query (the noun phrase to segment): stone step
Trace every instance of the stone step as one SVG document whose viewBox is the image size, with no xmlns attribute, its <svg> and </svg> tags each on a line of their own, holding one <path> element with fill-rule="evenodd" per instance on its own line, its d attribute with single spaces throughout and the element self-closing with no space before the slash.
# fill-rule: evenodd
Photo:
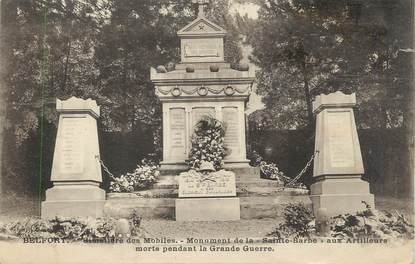
<svg viewBox="0 0 415 264">
<path fill-rule="evenodd" d="M 237 179 L 240 178 L 260 178 L 260 171 L 259 167 L 244 167 L 242 168 L 230 168 L 226 169 L 234 172 Z M 167 169 L 169 170 L 163 169 L 165 170 L 160 170 L 161 175 L 164 176 L 177 176 L 182 172 L 187 171 L 187 169 Z"/>
<path fill-rule="evenodd" d="M 175 219 L 175 198 L 142 198 L 135 196 L 129 198 L 113 196 L 110 195 L 107 200 L 104 207 L 104 213 L 106 216 L 117 217 L 128 217 L 135 211 L 140 216 L 145 219 Z M 288 195 L 278 195 L 280 196 L 264 197 L 240 197 L 241 219 L 251 219 L 272 218 L 277 219 L 281 217 L 285 206 L 290 203 L 296 203 L 300 202 L 304 203 L 307 207 L 311 208 L 311 202 L 308 195 L 298 195 L 294 196 Z"/>
<path fill-rule="evenodd" d="M 281 187 L 281 185 L 277 182 L 272 180 L 262 179 L 258 177 L 254 178 L 242 178 L 236 177 L 236 183 L 237 187 Z M 152 189 L 177 189 L 178 187 L 178 177 L 176 176 L 170 175 L 166 175 L 164 176 L 160 176 L 160 177 L 157 183 L 153 185 Z"/>
<path fill-rule="evenodd" d="M 251 186 L 245 186 L 241 187 L 237 187 L 237 197 L 271 196 L 290 196 L 307 195 L 309 191 L 305 189 L 287 188 L 265 187 Z M 108 193 L 107 196 L 108 199 L 126 199 L 149 198 L 178 198 L 178 189 L 164 189 L 153 189 L 135 192 L 133 193 Z"/>
</svg>

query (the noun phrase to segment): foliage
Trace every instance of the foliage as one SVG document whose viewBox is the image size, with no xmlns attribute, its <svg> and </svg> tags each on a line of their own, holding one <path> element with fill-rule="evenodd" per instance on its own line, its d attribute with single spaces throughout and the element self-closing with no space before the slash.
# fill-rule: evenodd
<svg viewBox="0 0 415 264">
<path fill-rule="evenodd" d="M 3 233 L 13 235 L 20 238 L 57 238 L 64 239 L 69 242 L 80 241 L 94 239 L 108 239 L 115 238 L 115 228 L 117 219 L 111 218 L 73 218 L 59 217 L 49 220 L 47 220 L 32 217 L 16 221 L 1 225 L 0 228 L 0 232 Z M 132 232 L 133 235 L 137 235 L 139 231 L 140 221 L 142 219 L 135 214 L 133 214 L 130 220 L 130 225 L 133 227 Z"/>
<path fill-rule="evenodd" d="M 199 168 L 202 161 L 212 162 L 216 170 L 222 168 L 224 163 L 223 160 L 227 154 L 227 150 L 224 145 L 225 127 L 220 121 L 213 117 L 209 116 L 204 116 L 196 123 L 194 133 L 192 136 L 191 141 L 192 145 L 187 163 L 191 168 Z"/>
<path fill-rule="evenodd" d="M 330 230 L 330 236 L 342 238 L 361 238 L 365 237 L 386 239 L 397 238 L 414 239 L 414 226 L 407 221 L 404 216 L 396 212 L 396 216 L 388 212 L 382 212 L 371 208 L 367 203 L 363 202 L 367 206 L 364 211 L 353 214 L 346 214 L 333 217 L 329 220 Z"/>
<path fill-rule="evenodd" d="M 284 238 L 293 237 L 291 238 L 300 237 L 310 237 L 315 231 L 313 223 L 314 217 L 312 211 L 308 208 L 302 203 L 294 204 L 291 203 L 286 206 L 283 211 L 284 218 L 284 222 L 279 225 L 276 230 L 268 236 L 274 236 L 278 238 Z"/>
<path fill-rule="evenodd" d="M 101 107 L 100 131 L 143 134 L 152 134 L 154 151 L 161 153 L 162 142 L 161 125 L 161 108 L 149 78 L 150 67 L 178 62 L 180 58 L 179 50 L 180 46 L 177 31 L 195 18 L 196 6 L 192 5 L 190 0 L 171 1 L 167 0 L 92 0 L 88 1 L 68 0 L 10 1 L 1 1 L 2 14 L 1 33 L 5 36 L 2 40 L 2 60 L 8 65 L 0 72 L 3 83 L 0 93 L 4 99 L 6 108 L 5 133 L 8 152 L 5 168 L 6 177 L 11 179 L 32 174 L 31 178 L 48 178 L 49 169 L 42 170 L 30 168 L 27 160 L 20 162 L 22 155 L 38 155 L 46 163 L 52 159 L 53 150 L 54 132 L 58 120 L 55 106 L 56 98 L 66 99 L 72 96 L 95 99 Z M 214 5 L 210 5 L 209 17 L 230 32 L 226 37 L 225 50 L 227 60 L 234 63 L 239 62 L 240 54 L 238 38 L 234 29 L 234 22 L 229 13 L 229 0 L 217 0 Z M 43 153 L 39 153 L 39 143 L 42 138 L 44 145 Z M 39 160 L 34 157 L 31 167 L 38 166 Z M 43 175 L 33 176 L 32 171 L 40 171 Z"/>
<path fill-rule="evenodd" d="M 331 230 L 327 236 L 344 239 L 369 238 L 392 239 L 414 239 L 414 226 L 406 220 L 404 216 L 398 212 L 394 215 L 389 212 L 372 209 L 366 202 L 362 201 L 365 205 L 366 209 L 360 212 L 353 214 L 344 214 L 332 217 L 328 219 L 327 224 Z M 269 236 L 274 236 L 279 238 L 296 237 L 308 237 L 317 236 L 315 228 L 315 222 L 312 211 L 301 204 L 289 204 L 284 209 L 284 222 L 279 225 Z"/>
<path fill-rule="evenodd" d="M 357 120 L 360 127 L 381 128 L 402 126 L 405 118 L 403 114 L 409 102 L 403 99 L 408 95 L 410 84 L 410 71 L 410 57 L 400 49 L 410 46 L 411 41 L 406 34 L 410 29 L 411 14 L 408 1 L 354 1 L 342 0 L 338 1 L 324 0 L 319 1 L 299 0 L 258 0 L 256 4 L 260 5 L 259 17 L 256 22 L 239 20 L 240 24 L 255 24 L 244 26 L 249 41 L 253 48 L 252 61 L 261 68 L 257 73 L 258 89 L 266 106 L 267 123 L 271 123 L 272 127 L 289 129 L 309 126 L 312 127 L 313 121 L 311 102 L 315 95 L 341 90 L 346 93 L 357 92 L 358 96 Z"/>
<path fill-rule="evenodd" d="M 145 159 L 143 159 L 141 163 L 142 164 L 138 164 L 136 169 L 131 173 L 127 173 L 116 178 L 111 181 L 110 186 L 110 191 L 115 192 L 132 192 L 150 188 L 153 184 L 157 182 L 160 173 L 156 164 Z"/>
</svg>

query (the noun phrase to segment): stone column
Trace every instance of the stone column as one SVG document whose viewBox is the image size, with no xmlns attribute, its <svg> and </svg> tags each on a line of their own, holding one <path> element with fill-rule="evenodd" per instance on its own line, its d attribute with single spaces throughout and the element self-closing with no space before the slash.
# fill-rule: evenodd
<svg viewBox="0 0 415 264">
<path fill-rule="evenodd" d="M 105 191 L 98 187 L 102 181 L 101 167 L 98 159 L 99 155 L 99 146 L 96 120 L 99 116 L 100 110 L 95 101 L 90 99 L 86 100 L 73 97 L 65 101 L 57 100 L 57 111 L 60 113 L 58 130 L 55 147 L 51 178 L 54 186 L 46 191 L 46 200 L 42 204 L 42 218 L 52 218 L 58 215 L 71 217 L 84 216 L 100 217 L 103 213 L 103 208 L 105 201 Z"/>
<path fill-rule="evenodd" d="M 316 157 L 314 161 L 314 169 L 313 174 L 315 182 L 311 187 L 311 198 L 315 215 L 320 211 L 325 211 L 328 216 L 332 216 L 347 213 L 355 213 L 365 208 L 364 201 L 374 208 L 374 197 L 369 190 L 369 183 L 360 179 L 364 172 L 360 146 L 354 116 L 353 108 L 356 104 L 356 94 L 346 95 L 341 92 L 337 92 L 327 95 L 322 94 L 316 97 L 313 103 L 313 111 L 316 115 L 316 130 L 315 143 Z"/>
</svg>

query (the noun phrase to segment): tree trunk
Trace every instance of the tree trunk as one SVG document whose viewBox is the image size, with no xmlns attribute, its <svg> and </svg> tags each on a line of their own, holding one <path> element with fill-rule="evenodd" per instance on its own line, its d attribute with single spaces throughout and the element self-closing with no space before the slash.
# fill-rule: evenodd
<svg viewBox="0 0 415 264">
<path fill-rule="evenodd" d="M 7 74 L 7 70 L 6 66 L 7 62 L 11 57 L 12 53 L 12 48 L 10 44 L 6 42 L 7 38 L 6 36 L 12 32 L 16 23 L 17 15 L 17 1 L 13 0 L 0 0 L 0 36 L 4 36 L 0 38 L 0 197 L 3 198 L 4 192 L 3 179 L 4 181 L 3 164 L 3 154 L 6 150 L 4 148 L 4 132 L 6 120 L 6 98 L 8 89 L 5 80 Z M 0 212 L 3 206 L 0 203 Z"/>
<path fill-rule="evenodd" d="M 314 119 L 312 105 L 312 100 L 310 91 L 309 86 L 308 74 L 307 73 L 305 58 L 304 59 L 302 62 L 303 81 L 304 83 L 304 92 L 306 100 L 307 109 L 308 129 L 312 130 L 314 127 Z"/>
</svg>

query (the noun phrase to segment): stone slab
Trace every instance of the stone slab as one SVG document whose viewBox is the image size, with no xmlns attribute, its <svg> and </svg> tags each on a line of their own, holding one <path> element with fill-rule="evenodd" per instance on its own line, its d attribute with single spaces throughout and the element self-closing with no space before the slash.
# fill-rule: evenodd
<svg viewBox="0 0 415 264">
<path fill-rule="evenodd" d="M 104 215 L 119 218 L 125 218 L 130 216 L 135 211 L 144 219 L 175 219 L 175 208 L 176 198 L 140 198 L 133 194 L 108 194 L 104 209 Z M 302 203 L 311 209 L 311 201 L 308 194 L 292 196 L 284 192 L 280 194 L 274 194 L 274 196 L 258 197 L 259 196 L 242 197 L 238 197 L 240 201 L 240 209 L 241 219 L 260 219 L 264 218 L 279 219 L 282 215 L 284 207 L 290 203 Z"/>
<path fill-rule="evenodd" d="M 197 172 L 194 170 L 189 170 L 191 171 L 181 173 L 179 176 L 179 197 L 231 197 L 236 196 L 236 191 L 235 174 L 230 171 L 225 171 L 223 170 L 215 172 L 204 174 Z"/>
<path fill-rule="evenodd" d="M 187 198 L 185 199 L 176 199 L 175 204 L 175 215 L 176 221 L 225 221 L 240 220 L 240 198 Z"/>
<path fill-rule="evenodd" d="M 97 186 L 85 185 L 57 185 L 47 190 L 46 191 L 46 201 L 55 201 L 76 200 L 105 200 L 105 191 L 101 189 Z"/>
<path fill-rule="evenodd" d="M 96 218 L 103 217 L 104 213 L 103 209 L 105 204 L 105 200 L 98 201 L 96 200 L 63 200 L 61 201 L 46 201 L 42 202 L 41 209 L 41 217 L 44 219 L 49 219 L 57 217 L 55 216 L 72 217 L 92 217 Z"/>
<path fill-rule="evenodd" d="M 370 194 L 323 194 L 321 195 L 310 195 L 310 198 L 313 204 L 314 215 L 318 215 L 317 214 L 318 209 L 322 208 L 326 208 L 327 212 L 327 216 L 331 217 L 336 215 L 349 213 L 350 214 L 354 214 L 359 211 L 363 211 L 366 207 L 362 200 L 369 204 L 373 208 L 375 208 L 374 203 L 374 195 Z"/>
<path fill-rule="evenodd" d="M 363 180 L 359 178 L 343 178 L 338 179 L 334 178 L 316 182 L 315 184 L 311 185 L 310 189 L 312 194 L 316 195 L 323 194 L 366 194 L 370 193 L 369 188 L 369 183 Z"/>
</svg>

